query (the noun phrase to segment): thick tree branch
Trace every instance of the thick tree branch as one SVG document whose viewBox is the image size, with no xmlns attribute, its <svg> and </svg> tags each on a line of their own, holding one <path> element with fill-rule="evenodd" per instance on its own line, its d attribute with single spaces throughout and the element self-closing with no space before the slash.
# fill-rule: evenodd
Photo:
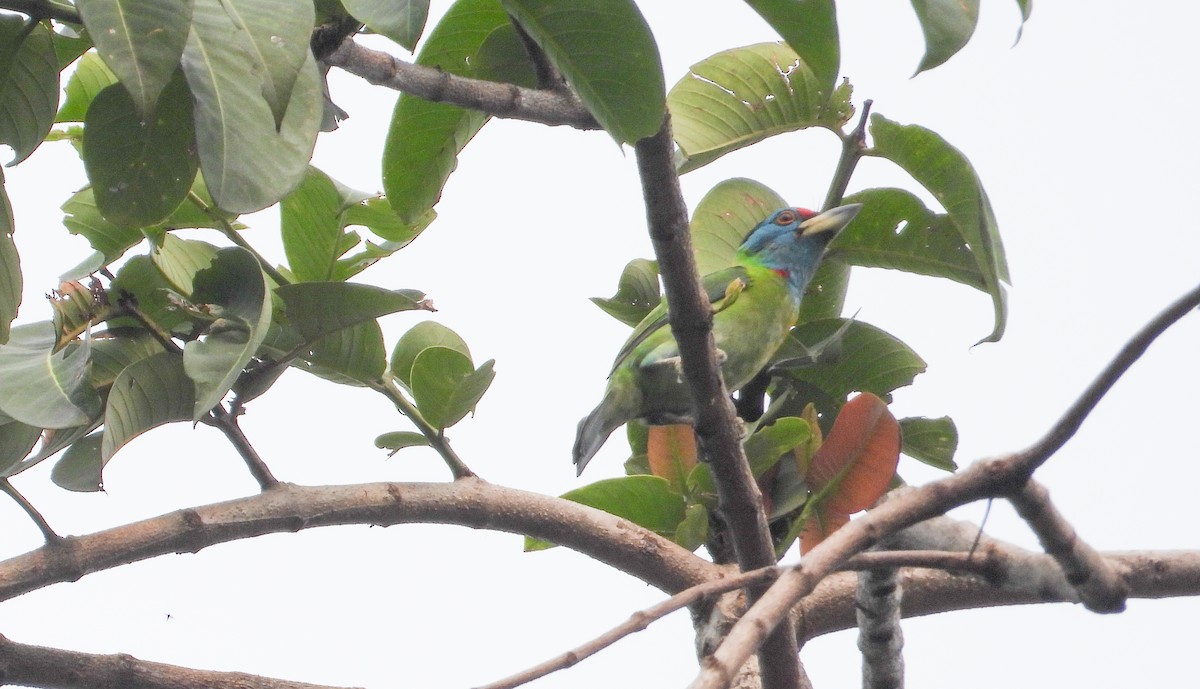
<svg viewBox="0 0 1200 689">
<path fill-rule="evenodd" d="M 17 643 L 0 635 L 0 678 L 6 684 L 59 689 L 208 689 L 218 687 L 245 689 L 334 689 L 338 688 L 264 677 L 243 673 L 200 670 L 140 660 L 128 655 L 99 655 Z"/>
<path fill-rule="evenodd" d="M 165 554 L 195 552 L 211 545 L 268 534 L 325 526 L 352 524 L 389 525 L 407 523 L 444 523 L 530 535 L 574 549 L 668 592 L 679 591 L 717 576 L 719 568 L 661 537 L 610 514 L 561 499 L 492 485 L 475 478 L 443 484 L 381 483 L 340 486 L 307 487 L 283 483 L 266 492 L 231 501 L 187 509 L 84 536 L 66 536 L 58 542 L 0 562 L 0 600 L 6 600 L 55 583 L 77 580 L 88 574 Z"/>
<path fill-rule="evenodd" d="M 978 499 L 1009 496 L 1023 489 L 1034 470 L 1056 452 L 1077 430 L 1085 418 L 1115 382 L 1149 346 L 1151 342 L 1177 320 L 1200 305 L 1200 290 L 1198 286 L 1172 304 L 1137 333 L 1044 437 L 1028 450 L 994 460 L 978 462 L 956 475 L 930 483 L 893 498 L 837 531 L 808 554 L 803 568 L 785 573 L 735 625 L 720 648 L 705 660 L 700 673 L 691 685 L 694 689 L 724 687 L 729 677 L 764 643 L 767 636 L 792 610 L 794 606 L 851 555 L 871 546 L 885 536 Z"/>
<path fill-rule="evenodd" d="M 438 69 L 405 62 L 386 53 L 366 48 L 348 39 L 325 59 L 328 64 L 338 67 L 371 83 L 434 101 L 482 111 L 498 117 L 532 121 L 550 125 L 565 125 L 584 130 L 600 129 L 599 125 L 573 93 L 561 90 L 531 89 L 509 84 L 461 77 Z"/>
<path fill-rule="evenodd" d="M 712 331 L 713 316 L 710 303 L 701 287 L 688 228 L 688 215 L 674 165 L 674 146 L 668 116 L 658 134 L 638 141 L 635 146 L 650 234 L 670 305 L 669 321 L 680 351 L 682 369 L 695 405 L 695 428 L 718 489 L 718 510 L 727 522 L 741 570 L 747 571 L 775 564 L 775 556 L 760 493 L 743 452 L 736 413 L 720 374 Z M 793 688 L 808 683 L 798 660 L 798 647 L 791 629 L 784 626 L 767 638 L 759 654 L 765 689 Z M 747 589 L 753 601 L 765 590 L 760 583 Z"/>
<path fill-rule="evenodd" d="M 48 19 L 77 24 L 82 23 L 79 13 L 74 7 L 67 3 L 50 0 L 4 0 L 0 5 L 0 7 L 22 13 L 36 19 Z"/>
</svg>

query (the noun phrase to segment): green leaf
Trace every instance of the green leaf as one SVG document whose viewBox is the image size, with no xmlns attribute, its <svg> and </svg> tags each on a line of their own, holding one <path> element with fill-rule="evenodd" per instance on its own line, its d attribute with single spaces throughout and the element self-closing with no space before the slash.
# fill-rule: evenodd
<svg viewBox="0 0 1200 689">
<path fill-rule="evenodd" d="M 261 95 L 266 101 L 273 116 L 276 129 L 280 128 L 290 105 L 294 87 L 307 60 L 311 62 L 309 40 L 315 17 L 313 4 L 309 2 L 294 2 L 282 3 L 278 0 L 220 0 L 223 8 L 240 32 L 243 46 L 251 59 L 249 73 L 260 80 Z"/>
<path fill-rule="evenodd" d="M 396 103 L 383 152 L 383 181 L 389 202 L 404 222 L 414 223 L 437 203 L 446 180 L 457 165 L 458 154 L 489 118 L 483 113 L 402 94 Z M 534 76 L 511 21 L 497 0 L 457 0 L 430 34 L 416 60 L 418 64 L 434 67 L 454 75 L 505 81 L 522 85 L 533 85 Z"/>
<path fill-rule="evenodd" d="M 686 506 L 684 519 L 678 525 L 672 538 L 678 545 L 692 551 L 704 544 L 708 537 L 709 521 L 709 514 L 707 509 L 703 504 L 697 503 Z"/>
<path fill-rule="evenodd" d="M 167 218 L 186 197 L 196 175 L 198 164 L 195 152 L 191 95 L 180 73 L 162 92 L 153 115 L 142 116 L 122 85 L 111 85 L 98 95 L 87 112 L 83 142 L 83 158 L 97 206 L 105 218 L 118 226 L 143 227 L 155 224 Z"/>
<path fill-rule="evenodd" d="M 829 346 L 829 337 L 844 328 L 836 361 L 788 370 L 788 375 L 795 380 L 813 385 L 835 400 L 841 400 L 852 391 L 871 392 L 885 399 L 895 389 L 911 384 L 916 375 L 925 371 L 926 363 L 905 344 L 885 331 L 860 321 L 852 321 L 847 328 L 846 319 L 839 318 L 803 323 L 794 328 L 788 340 L 776 356 L 781 359 L 803 356 L 813 348 Z"/>
<path fill-rule="evenodd" d="M 101 414 L 101 402 L 88 378 L 90 348 L 85 344 L 73 344 L 58 352 L 53 349 L 57 340 L 53 324 L 48 321 L 14 327 L 8 343 L 0 348 L 0 411 L 12 418 L 38 428 L 65 428 L 88 423 Z"/>
<path fill-rule="evenodd" d="M 122 447 L 135 437 L 152 428 L 171 422 L 194 420 L 193 409 L 198 406 L 196 398 L 197 390 L 193 383 L 193 376 L 187 371 L 186 352 L 183 362 L 176 353 L 164 352 L 139 360 L 122 371 L 115 381 L 109 394 L 105 418 L 105 428 L 101 451 L 102 458 L 106 462 Z"/>
<path fill-rule="evenodd" d="M 385 371 L 387 354 L 382 331 L 377 321 L 368 320 L 332 333 L 316 341 L 295 365 L 313 374 L 340 384 L 358 386 L 381 379 Z"/>
<path fill-rule="evenodd" d="M 55 484 L 64 489 L 77 492 L 97 492 L 103 489 L 102 471 L 105 463 L 101 450 L 103 432 L 97 432 L 76 440 L 56 463 L 51 473 L 51 479 Z"/>
<path fill-rule="evenodd" d="M 156 0 L 152 2 L 140 2 L 136 0 L 78 0 L 77 8 L 100 56 L 124 86 L 137 113 L 148 118 L 153 114 L 161 92 L 172 78 L 187 41 L 192 14 L 192 0 Z"/>
<path fill-rule="evenodd" d="M 349 13 L 373 31 L 389 38 L 412 52 L 425 26 L 429 7 L 429 0 L 343 0 L 343 4 Z"/>
<path fill-rule="evenodd" d="M 809 67 L 817 80 L 829 93 L 833 92 L 839 72 L 840 54 L 836 9 L 833 0 L 747 0 L 747 4 L 766 20 Z"/>
<path fill-rule="evenodd" d="M 286 285 L 276 288 L 276 293 L 284 302 L 289 323 L 307 340 L 313 341 L 329 333 L 389 314 L 407 310 L 428 309 L 424 293 L 414 290 L 390 290 L 370 285 L 350 283 L 311 282 Z"/>
<path fill-rule="evenodd" d="M 374 441 L 377 448 L 393 450 L 389 456 L 397 451 L 408 447 L 421 446 L 428 446 L 429 442 L 427 438 L 420 433 L 408 431 L 397 431 L 379 435 Z"/>
<path fill-rule="evenodd" d="M 656 133 L 663 125 L 665 94 L 662 65 L 654 38 L 646 21 L 634 3 L 626 0 L 504 0 L 504 6 L 544 52 L 600 124 L 619 143 L 632 143 Z"/>
<path fill-rule="evenodd" d="M 92 343 L 90 378 L 93 386 L 98 389 L 108 388 L 123 370 L 134 363 L 155 354 L 165 351 L 163 345 L 147 330 L 135 328 L 110 328 L 104 332 L 105 337 L 94 337 Z"/>
<path fill-rule="evenodd" d="M 182 65 L 196 103 L 195 117 L 198 152 L 204 177 L 218 206 L 230 212 L 251 212 L 269 206 L 285 196 L 303 179 L 312 152 L 323 109 L 320 78 L 315 61 L 309 54 L 297 76 L 281 126 L 277 130 L 274 115 L 263 94 L 264 83 L 246 72 L 256 49 L 247 33 L 240 30 L 223 8 L 221 0 L 196 0 L 191 33 L 184 51 Z"/>
<path fill-rule="evenodd" d="M 788 46 L 777 43 L 762 43 L 719 53 L 692 66 L 688 74 L 673 87 L 667 97 L 675 139 L 680 148 L 679 171 L 685 173 L 703 166 L 730 152 L 778 134 L 815 126 L 837 130 L 853 115 L 848 88 L 840 88 L 831 93 L 807 64 Z"/>
<path fill-rule="evenodd" d="M 755 478 L 759 477 L 777 463 L 784 454 L 809 441 L 812 435 L 808 422 L 803 419 L 795 417 L 785 417 L 777 420 L 772 425 L 759 429 L 743 441 L 743 448 Z"/>
<path fill-rule="evenodd" d="M 344 232 L 340 216 L 342 209 L 341 195 L 331 178 L 315 168 L 309 167 L 301 184 L 280 203 L 281 233 L 290 268 L 297 281 L 319 281 L 332 279 L 337 259 L 358 243 L 358 237 Z"/>
<path fill-rule="evenodd" d="M 1007 315 L 1005 290 L 1001 282 L 1009 282 L 1008 268 L 995 217 L 989 199 L 975 171 L 965 156 L 934 132 L 916 125 L 901 125 L 876 114 L 871 117 L 870 133 L 874 140 L 871 154 L 890 160 L 898 165 L 925 187 L 946 210 L 960 238 L 972 249 L 971 253 L 987 291 L 992 297 L 995 316 L 993 332 L 980 342 L 998 341 L 1005 330 Z"/>
<path fill-rule="evenodd" d="M 416 357 L 413 362 L 410 381 L 413 397 L 419 411 L 426 421 L 440 430 L 454 425 L 472 411 L 494 379 L 493 360 L 488 361 L 473 371 L 470 358 L 455 350 L 445 347 L 426 347 Z"/>
<path fill-rule="evenodd" d="M 60 71 L 69 66 L 89 50 L 94 47 L 90 37 L 86 32 L 78 32 L 72 29 L 61 32 L 52 32 L 52 38 Z"/>
<path fill-rule="evenodd" d="M 657 263 L 647 259 L 634 259 L 626 265 L 619 280 L 617 292 L 610 298 L 592 297 L 591 301 L 610 315 L 629 326 L 636 326 L 661 300 Z"/>
<path fill-rule="evenodd" d="M 44 24 L 39 22 L 31 26 L 20 15 L 0 14 L 0 144 L 8 144 L 15 150 L 15 158 L 8 165 L 15 165 L 29 156 L 45 138 L 53 124 L 59 96 L 59 66 L 50 32 Z"/>
<path fill-rule="evenodd" d="M 677 528 L 686 518 L 684 497 L 672 491 L 667 480 L 656 476 L 636 475 L 603 480 L 565 493 L 560 497 L 608 512 L 668 538 L 673 537 Z M 527 536 L 525 543 L 525 551 L 539 550 L 554 547 L 552 543 Z"/>
<path fill-rule="evenodd" d="M 177 327 L 184 326 L 190 333 L 189 315 L 172 303 L 169 294 L 180 291 L 168 282 L 149 256 L 137 255 L 128 259 L 118 271 L 109 292 L 118 299 L 132 299 L 142 313 L 162 330 L 169 333 L 174 332 Z M 132 327 L 142 327 L 132 319 L 128 319 L 128 325 Z M 114 327 L 115 323 L 109 323 L 110 327 Z"/>
<path fill-rule="evenodd" d="M 1030 18 L 1032 10 L 1032 0 L 1016 0 L 1021 13 L 1022 18 L 1021 25 L 1018 31 L 1016 42 L 1019 42 L 1023 31 L 1024 25 Z"/>
<path fill-rule="evenodd" d="M 958 467 L 953 458 L 957 448 L 958 438 L 956 426 L 950 417 L 929 418 L 923 417 L 907 417 L 899 420 L 902 436 L 902 453 L 931 466 L 951 472 L 956 471 Z"/>
<path fill-rule="evenodd" d="M 196 422 L 219 403 L 250 360 L 265 337 L 271 321 L 271 298 L 258 262 L 251 253 L 236 246 L 218 251 L 210 266 L 195 275 L 193 302 L 206 304 L 217 318 L 201 339 L 188 342 L 184 347 L 183 368 L 196 386 L 195 404 L 190 417 Z"/>
<path fill-rule="evenodd" d="M 437 217 L 432 208 L 413 222 L 406 222 L 393 210 L 386 198 L 376 197 L 350 206 L 343 212 L 343 221 L 346 226 L 364 226 L 380 238 L 400 245 L 397 249 L 405 246 L 416 238 Z"/>
<path fill-rule="evenodd" d="M 182 294 L 191 296 L 195 289 L 194 285 L 198 272 L 210 268 L 219 250 L 213 245 L 197 240 L 185 240 L 172 235 L 166 235 L 159 246 L 155 248 L 151 256 L 154 264 L 166 279 Z"/>
<path fill-rule="evenodd" d="M 15 228 L 11 205 L 4 187 L 4 175 L 0 169 L 0 345 L 9 342 L 11 323 L 16 316 L 22 300 L 23 278 L 18 251 L 12 236 Z"/>
<path fill-rule="evenodd" d="M 922 28 L 926 45 L 926 51 L 914 75 L 941 65 L 966 45 L 974 32 L 979 14 L 979 0 L 910 0 Z"/>
<path fill-rule="evenodd" d="M 471 359 L 469 348 L 463 339 L 452 330 L 434 321 L 425 321 L 415 325 L 404 334 L 394 347 L 390 362 L 390 369 L 400 382 L 411 389 L 411 374 L 415 358 L 425 349 L 431 347 L 443 347 L 451 349 L 463 355 L 469 363 Z"/>
<path fill-rule="evenodd" d="M 0 426 L 0 477 L 7 478 L 33 465 L 23 462 L 40 438 L 43 430 L 14 420 L 10 420 Z"/>
<path fill-rule="evenodd" d="M 59 123 L 72 122 L 83 122 L 89 107 L 98 94 L 107 87 L 120 82 L 96 52 L 89 52 L 84 55 L 72 74 L 65 89 L 66 99 L 58 111 L 55 121 Z"/>
<path fill-rule="evenodd" d="M 949 217 L 929 210 L 918 197 L 905 190 L 892 188 L 867 189 L 847 197 L 846 202 L 862 203 L 863 207 L 855 221 L 835 239 L 830 248 L 830 257 L 847 264 L 893 269 L 954 280 L 986 292 L 987 286 L 972 250 Z"/>
<path fill-rule="evenodd" d="M 737 250 L 753 229 L 773 212 L 789 205 L 782 197 L 768 187 L 752 180 L 741 178 L 735 178 L 720 182 L 703 197 L 695 209 L 690 225 L 699 274 L 704 275 L 733 265 Z"/>
</svg>

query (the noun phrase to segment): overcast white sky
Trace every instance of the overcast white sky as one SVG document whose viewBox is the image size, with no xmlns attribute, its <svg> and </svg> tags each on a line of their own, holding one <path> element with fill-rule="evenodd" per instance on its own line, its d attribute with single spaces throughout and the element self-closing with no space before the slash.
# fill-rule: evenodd
<svg viewBox="0 0 1200 689">
<path fill-rule="evenodd" d="M 1197 11 L 1186 3 L 1038 2 L 1020 44 L 1011 49 L 1020 18 L 1013 2 L 986 2 L 976 39 L 945 66 L 909 80 L 923 47 L 908 3 L 842 3 L 843 74 L 890 119 L 931 127 L 966 153 L 990 191 L 1013 269 L 1009 330 L 1001 343 L 970 347 L 990 330 L 990 302 L 956 283 L 857 268 L 846 310 L 901 337 L 929 362 L 929 371 L 895 398 L 896 415 L 952 415 L 961 430 L 959 464 L 1023 447 L 1039 436 L 1134 330 L 1200 278 L 1200 229 L 1194 217 L 1200 148 L 1190 126 L 1197 104 Z M 42 590 L 4 604 L 1 632 L 17 641 L 343 685 L 461 687 L 494 679 L 575 645 L 661 598 L 660 592 L 566 550 L 522 555 L 519 537 L 448 527 L 405 526 L 386 529 L 342 528 L 273 536 L 140 563 Z M 464 461 L 491 482 L 556 494 L 579 485 L 568 457 L 576 422 L 599 398 L 607 368 L 627 330 L 585 300 L 612 292 L 625 261 L 650 254 L 632 153 L 618 150 L 606 135 L 495 120 L 470 144 L 445 192 L 436 224 L 412 246 L 362 276 L 380 285 L 425 289 L 441 310 L 432 317 L 463 334 L 478 361 L 496 357 L 497 380 L 477 412 L 449 434 Z M 1193 440 L 1200 316 L 1193 315 L 1167 334 L 1105 400 L 1077 437 L 1039 475 L 1083 536 L 1102 549 L 1197 548 L 1193 507 L 1200 455 Z M 1200 609 L 1196 601 L 1134 602 L 1123 616 L 1100 618 L 1066 605 L 950 614 L 906 623 L 906 656 L 911 686 L 955 687 L 1172 685 L 1193 674 L 1194 639 L 1178 632 Z M 270 395 L 251 404 L 243 426 L 279 479 L 310 484 L 446 479 L 446 470 L 428 450 L 410 450 L 389 461 L 370 444 L 377 433 L 408 428 L 381 398 L 290 372 Z M 149 433 L 122 450 L 106 472 L 107 494 L 77 495 L 51 486 L 48 462 L 15 481 L 61 533 L 84 533 L 183 507 L 242 496 L 256 489 L 240 461 L 212 429 L 178 426 Z M 88 249 L 62 229 L 59 205 L 85 180 L 67 145 L 47 145 L 7 175 L 28 283 L 21 322 L 49 318 L 42 296 Z M 796 205 L 819 205 L 837 156 L 834 137 L 817 131 L 778 137 L 684 177 L 685 192 L 692 205 L 720 179 L 745 175 L 769 184 Z M 538 683 L 537 687 L 681 686 L 695 674 L 689 621 L 678 614 L 587 663 Z M 713 51 L 774 38 L 770 30 L 739 2 L 691 2 L 686 17 L 675 3 L 642 3 L 662 50 L 668 85 Z M 381 186 L 377 160 L 395 94 L 336 77 L 333 97 L 353 118 L 319 142 L 314 163 L 342 182 L 370 191 Z M 851 635 L 843 633 L 812 642 L 802 655 L 818 687 L 856 684 L 859 664 Z M 37 532 L 14 507 L 0 502 L 5 557 L 39 545 Z M 865 161 L 851 188 L 911 184 L 887 162 Z M 281 262 L 274 214 L 251 218 L 247 239 Z M 591 463 L 586 481 L 620 474 L 625 450 L 616 439 Z M 1006 506 L 995 508 L 987 528 L 993 536 L 1034 543 Z M 425 315 L 401 314 L 385 321 L 391 341 Z M 912 483 L 939 475 L 906 459 L 900 471 Z M 979 505 L 959 514 L 979 518 Z"/>
</svg>

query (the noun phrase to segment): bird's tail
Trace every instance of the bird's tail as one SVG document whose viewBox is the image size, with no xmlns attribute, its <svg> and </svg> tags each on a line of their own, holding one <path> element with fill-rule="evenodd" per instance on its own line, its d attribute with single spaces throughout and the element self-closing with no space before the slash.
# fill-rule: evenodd
<svg viewBox="0 0 1200 689">
<path fill-rule="evenodd" d="M 630 419 L 635 413 L 623 408 L 622 400 L 625 396 L 610 386 L 600 404 L 584 418 L 580 421 L 573 451 L 573 459 L 579 476 L 593 456 L 598 452 L 612 432 Z"/>
</svg>

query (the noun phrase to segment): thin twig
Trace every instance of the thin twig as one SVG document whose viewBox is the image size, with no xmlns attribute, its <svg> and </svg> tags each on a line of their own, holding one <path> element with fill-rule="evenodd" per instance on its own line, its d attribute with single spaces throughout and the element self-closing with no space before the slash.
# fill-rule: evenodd
<svg viewBox="0 0 1200 689">
<path fill-rule="evenodd" d="M 11 483 L 7 478 L 0 478 L 0 491 L 8 495 L 26 514 L 35 524 L 42 533 L 47 545 L 52 545 L 62 541 L 62 537 L 56 533 L 40 513 Z"/>
<path fill-rule="evenodd" d="M 450 469 L 454 478 L 459 479 L 475 476 L 475 474 L 456 453 L 442 433 L 426 421 L 415 406 L 404 395 L 398 388 L 394 382 L 373 382 L 368 384 L 369 387 L 381 393 L 391 400 L 398 410 L 412 422 L 426 439 L 434 450 L 439 454 Z"/>
<path fill-rule="evenodd" d="M 271 489 L 280 484 L 243 432 L 238 423 L 238 416 L 229 412 L 219 403 L 210 412 L 211 424 L 220 430 L 234 447 L 243 460 L 263 491 Z"/>
<path fill-rule="evenodd" d="M 76 24 L 81 24 L 82 20 L 77 10 L 66 3 L 47 0 L 5 0 L 0 3 L 0 7 L 25 14 L 36 20 L 49 19 Z"/>
<path fill-rule="evenodd" d="M 1046 553 L 1058 562 L 1068 580 L 1078 593 L 1082 604 L 1089 610 L 1099 613 L 1114 613 L 1124 611 L 1128 592 L 1125 582 L 1098 552 L 1080 538 L 1074 529 L 1054 506 L 1045 487 L 1031 478 L 1023 490 L 1010 496 L 1010 500 L 1019 514 L 1036 534 Z"/>
<path fill-rule="evenodd" d="M 868 99 L 863 102 L 862 110 L 858 124 L 851 132 L 842 137 L 842 151 L 823 205 L 823 210 L 827 210 L 841 204 L 851 178 L 866 149 L 866 128 L 870 111 L 873 104 L 872 100 Z"/>
<path fill-rule="evenodd" d="M 224 216 L 219 211 L 208 204 L 194 192 L 188 191 L 188 198 L 198 209 L 217 224 L 217 229 L 235 245 L 246 250 L 252 254 L 265 274 L 267 275 L 279 286 L 290 284 L 291 281 L 281 274 L 269 261 L 250 245 Z"/>
<path fill-rule="evenodd" d="M 600 129 L 599 125 L 575 94 L 559 89 L 531 89 L 509 84 L 463 77 L 438 69 L 405 62 L 386 53 L 365 48 L 351 39 L 346 41 L 326 59 L 327 64 L 338 67 L 371 83 L 429 100 L 481 111 L 498 117 L 533 121 L 552 126 L 565 125 L 584 130 Z"/>
</svg>

